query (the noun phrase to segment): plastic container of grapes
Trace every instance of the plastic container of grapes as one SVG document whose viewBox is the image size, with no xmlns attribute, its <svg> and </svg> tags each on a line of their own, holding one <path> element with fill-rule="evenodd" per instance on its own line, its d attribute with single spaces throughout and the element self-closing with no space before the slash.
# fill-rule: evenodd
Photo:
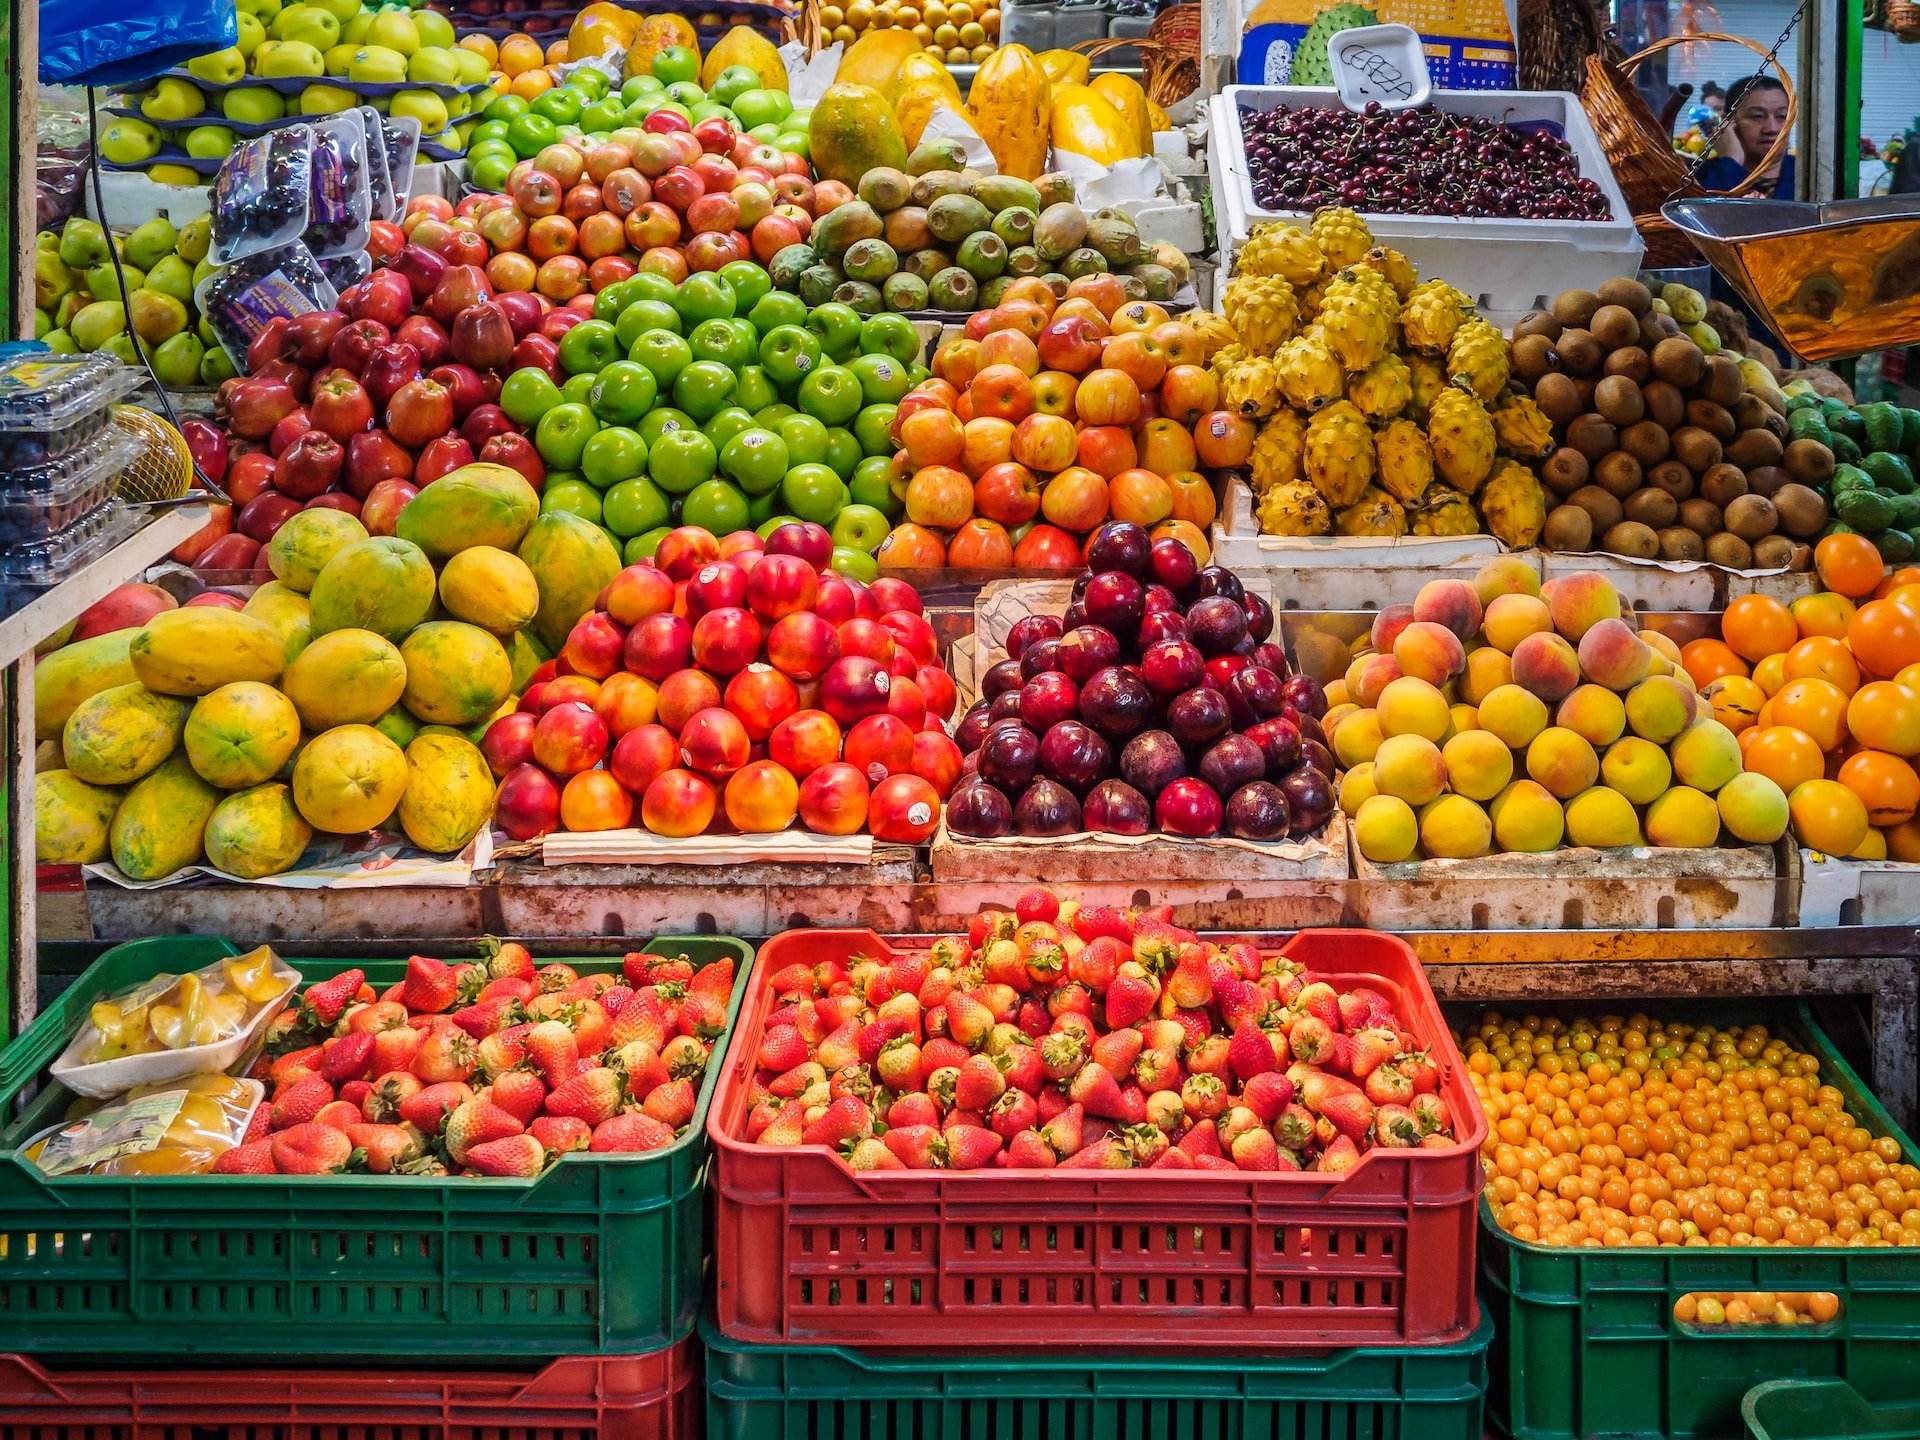
<svg viewBox="0 0 1920 1440">
<path fill-rule="evenodd" d="M 1569 288 L 1594 289 L 1608 278 L 1636 275 L 1645 248 L 1598 140 L 1576 96 L 1566 92 L 1433 90 L 1429 102 L 1446 113 L 1491 117 L 1526 128 L 1546 127 L 1560 134 L 1572 148 L 1582 176 L 1597 183 L 1608 201 L 1607 221 L 1541 220 L 1359 211 L 1376 238 L 1408 255 L 1424 278 L 1442 277 L 1475 300 L 1490 319 L 1516 317 Z M 1332 87 L 1230 86 L 1210 101 L 1210 130 L 1215 159 L 1224 258 L 1229 261 L 1257 224 L 1278 219 L 1307 224 L 1310 212 L 1267 210 L 1254 200 L 1241 112 L 1265 112 L 1281 108 L 1337 108 L 1341 102 Z"/>
<path fill-rule="evenodd" d="M 37 352 L 19 354 L 0 363 L 0 475 L 34 469 L 62 459 L 109 428 L 112 404 L 124 399 L 146 381 L 143 372 L 103 354 L 64 356 Z"/>
</svg>

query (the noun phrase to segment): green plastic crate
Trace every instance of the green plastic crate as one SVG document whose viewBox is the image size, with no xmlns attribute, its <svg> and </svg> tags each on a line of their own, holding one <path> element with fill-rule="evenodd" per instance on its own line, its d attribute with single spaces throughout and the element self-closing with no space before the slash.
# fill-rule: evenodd
<svg viewBox="0 0 1920 1440">
<path fill-rule="evenodd" d="M 722 1036 L 701 1085 L 694 1117 L 679 1141 L 657 1152 L 617 1157 L 571 1153 L 533 1180 L 377 1176 L 317 1177 L 47 1178 L 13 1153 L 0 1153 L 0 1352 L 157 1357 L 192 1353 L 300 1357 L 496 1357 L 647 1351 L 678 1343 L 697 1323 L 705 1259 L 705 1116 L 726 1041 Z M 21 1089 L 61 1051 L 93 1001 L 161 971 L 185 971 L 236 951 L 224 940 L 181 936 L 131 942 L 103 955 L 0 1059 L 0 1107 L 10 1116 Z M 730 937 L 658 937 L 635 948 L 707 961 L 734 957 L 737 975 L 728 1010 L 729 1032 L 738 1011 L 753 947 Z M 358 966 L 378 989 L 403 979 L 405 959 L 311 960 L 289 955 L 306 984 Z M 50 1082 L 5 1132 L 9 1148 L 59 1117 L 70 1097 Z M 568 959 L 583 972 L 618 971 L 619 956 Z"/>
<path fill-rule="evenodd" d="M 1743 1397 L 1741 1411 L 1748 1440 L 1916 1440 L 1920 1435 L 1920 1401 L 1886 1406 L 1870 1405 L 1851 1385 L 1839 1380 L 1774 1380 L 1756 1386 Z"/>
<path fill-rule="evenodd" d="M 1516 1240 L 1500 1229 L 1483 1198 L 1479 1254 L 1482 1304 L 1496 1319 L 1488 1403 L 1489 1422 L 1507 1435 L 1533 1440 L 1718 1440 L 1738 1433 L 1744 1392 L 1764 1379 L 1842 1377 L 1871 1398 L 1896 1398 L 1911 1392 L 1915 1347 L 1920 1344 L 1920 1249 L 1762 1248 L 1564 1249 Z M 1843 1303 L 1836 1321 L 1809 1327 L 1687 1327 L 1672 1319 L 1673 1304 L 1687 1292 L 1832 1291 Z M 1897 1137 L 1908 1163 L 1920 1164 L 1920 1154 L 1817 1025 L 1808 1007 L 1802 1005 L 1756 1017 L 1821 1059 L 1821 1077 L 1846 1095 L 1848 1109 L 1876 1134 Z"/>
<path fill-rule="evenodd" d="M 1492 1320 L 1484 1311 L 1469 1338 L 1446 1346 L 1347 1349 L 1274 1358 L 1132 1352 L 1112 1359 L 1057 1355 L 989 1356 L 971 1349 L 933 1356 L 870 1352 L 834 1347 L 768 1347 L 727 1340 L 708 1320 L 702 1323 L 707 1391 L 705 1440 L 1131 1440 L 1480 1440 Z M 1179 1342 L 1177 1324 L 1167 1336 L 1169 1349 Z M 991 1336 L 955 1337 L 974 1345 Z"/>
</svg>

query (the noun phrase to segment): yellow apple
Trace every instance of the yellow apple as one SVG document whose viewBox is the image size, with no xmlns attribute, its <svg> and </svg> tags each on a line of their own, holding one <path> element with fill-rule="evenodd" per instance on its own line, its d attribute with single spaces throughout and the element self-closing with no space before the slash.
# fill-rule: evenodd
<svg viewBox="0 0 1920 1440">
<path fill-rule="evenodd" d="M 423 46 L 451 48 L 456 44 L 455 30 L 446 18 L 437 12 L 424 8 L 412 12 L 411 17 Z"/>
<path fill-rule="evenodd" d="M 190 119 L 205 110 L 205 100 L 200 90 L 190 82 L 173 77 L 163 77 L 157 81 L 152 92 L 140 103 L 140 110 L 143 116 L 152 121 L 169 121 Z"/>
<path fill-rule="evenodd" d="M 324 75 L 324 65 L 321 53 L 312 44 L 302 41 L 269 41 L 263 43 L 255 57 L 256 72 L 266 78 L 318 77 Z"/>
<path fill-rule="evenodd" d="M 221 96 L 221 108 L 223 117 L 236 123 L 258 124 L 282 118 L 286 112 L 283 98 L 268 86 L 246 86 L 227 91 Z M 263 42 L 263 48 L 276 42 Z"/>
<path fill-rule="evenodd" d="M 232 85 L 245 77 L 245 53 L 236 46 L 194 57 L 187 62 L 186 69 L 196 79 L 215 85 Z"/>
<path fill-rule="evenodd" d="M 446 106 L 441 98 L 429 91 L 412 89 L 395 93 L 391 98 L 391 114 L 396 117 L 412 117 L 420 120 L 423 136 L 436 136 L 448 126 L 449 118 Z"/>
<path fill-rule="evenodd" d="M 412 55 L 407 61 L 407 79 L 417 84 L 433 84 L 452 85 L 458 82 L 459 69 L 451 49 L 423 47 Z"/>
<path fill-rule="evenodd" d="M 398 11 L 381 11 L 375 15 L 367 32 L 366 43 L 387 47 L 409 57 L 422 47 L 420 33 L 410 14 Z"/>
<path fill-rule="evenodd" d="M 236 47 L 244 57 L 250 57 L 261 42 L 267 38 L 267 33 L 264 25 L 258 17 L 246 11 L 240 11 L 237 15 L 237 36 Z"/>
<path fill-rule="evenodd" d="M 156 128 L 144 121 L 122 116 L 113 120 L 101 137 L 100 148 L 102 155 L 111 163 L 122 166 L 137 165 L 158 153 L 161 145 L 161 134 Z"/>
<path fill-rule="evenodd" d="M 359 98 L 354 92 L 337 86 L 322 84 L 310 84 L 303 89 L 298 99 L 298 110 L 301 115 L 322 116 L 337 113 L 358 106 Z"/>
</svg>

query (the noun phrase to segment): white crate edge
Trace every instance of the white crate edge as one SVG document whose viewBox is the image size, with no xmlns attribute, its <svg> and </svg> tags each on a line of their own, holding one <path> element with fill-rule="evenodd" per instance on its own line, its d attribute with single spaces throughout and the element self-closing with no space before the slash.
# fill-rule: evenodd
<svg viewBox="0 0 1920 1440">
<path fill-rule="evenodd" d="M 1803 847 L 1800 851 L 1801 871 L 1798 923 L 1802 928 L 1871 925 L 1920 925 L 1920 864 L 1891 861 L 1854 860 L 1830 856 Z"/>
<path fill-rule="evenodd" d="M 1236 475 L 1227 478 L 1220 514 L 1210 532 L 1209 542 L 1217 562 L 1236 570 L 1338 566 L 1372 569 L 1386 566 L 1430 568 L 1469 560 L 1482 561 L 1504 552 L 1498 539 L 1490 535 L 1378 537 L 1285 537 L 1260 534 L 1252 492 L 1247 482 Z"/>
</svg>

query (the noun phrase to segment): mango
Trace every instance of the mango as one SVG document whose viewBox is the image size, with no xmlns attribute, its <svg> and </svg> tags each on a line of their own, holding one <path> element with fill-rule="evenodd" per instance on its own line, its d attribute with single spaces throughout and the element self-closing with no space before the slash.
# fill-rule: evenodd
<svg viewBox="0 0 1920 1440">
<path fill-rule="evenodd" d="M 120 789 L 94 785 L 65 769 L 36 775 L 34 793 L 36 861 L 43 864 L 91 864 L 105 859 L 109 852 L 109 826 L 124 794 Z"/>
<path fill-rule="evenodd" d="M 256 879 L 285 872 L 296 863 L 312 839 L 313 831 L 296 808 L 290 787 L 283 783 L 262 783 L 226 796 L 214 809 L 207 822 L 204 837 L 205 854 L 211 867 L 243 879 Z"/>
<path fill-rule="evenodd" d="M 407 682 L 407 666 L 398 648 L 390 640 L 367 629 L 350 628 L 333 631 L 314 640 L 288 668 L 280 687 L 293 704 L 306 730 L 316 733 L 344 724 L 372 724 L 399 702 Z"/>
<path fill-rule="evenodd" d="M 137 682 L 108 689 L 86 699 L 70 716 L 62 734 L 62 751 L 68 770 L 81 781 L 104 786 L 128 785 L 154 770 L 174 752 L 191 708 L 184 700 L 152 692 Z"/>
<path fill-rule="evenodd" d="M 515 552 L 533 572 L 540 588 L 541 606 L 531 628 L 535 638 L 552 653 L 560 650 L 577 619 L 593 606 L 600 592 L 621 569 L 621 557 L 604 530 L 579 516 L 557 511 L 537 518 Z"/>
<path fill-rule="evenodd" d="M 339 510 L 318 507 L 302 510 L 293 516 L 275 532 L 267 547 L 268 564 L 277 580 L 289 589 L 305 594 L 309 592 L 320 571 L 339 549 L 368 537 L 368 531 L 358 518 Z"/>
<path fill-rule="evenodd" d="M 137 629 L 121 629 L 69 644 L 38 661 L 34 668 L 36 737 L 41 740 L 58 740 L 69 717 L 83 700 L 106 689 L 130 683 L 136 678 L 128 651 Z"/>
<path fill-rule="evenodd" d="M 223 794 L 195 774 L 184 755 L 175 755 L 134 785 L 125 796 L 110 826 L 110 855 L 118 869 L 131 881 L 161 880 L 201 859 L 205 825 Z"/>
<path fill-rule="evenodd" d="M 487 821 L 492 812 L 496 782 L 481 751 L 468 740 L 450 735 L 422 733 L 406 747 L 407 782 L 397 810 L 402 828 L 415 845 L 434 853 L 452 853 L 461 850 Z"/>
<path fill-rule="evenodd" d="M 256 616 L 213 606 L 191 606 L 159 613 L 132 637 L 128 652 L 136 677 L 151 690 L 169 695 L 198 696 L 232 682 L 244 680 L 271 682 L 279 678 L 286 665 L 285 637 Z"/>
<path fill-rule="evenodd" d="M 276 688 L 256 682 L 234 682 L 198 699 L 187 720 L 183 737 L 186 756 L 198 776 L 221 789 L 236 790 L 258 785 L 279 773 L 298 747 L 301 725 L 293 703 Z"/>
<path fill-rule="evenodd" d="M 396 642 L 429 616 L 437 591 L 432 565 L 420 547 L 397 536 L 382 536 L 356 542 L 337 551 L 321 570 L 309 595 L 314 636 L 350 628 L 366 629 Z"/>
<path fill-rule="evenodd" d="M 438 587 L 441 605 L 451 617 L 504 637 L 531 623 L 539 611 L 539 587 L 530 568 L 517 556 L 497 547 L 481 545 L 465 549 L 449 558 L 441 568 Z"/>
<path fill-rule="evenodd" d="M 248 600 L 243 611 L 266 624 L 282 637 L 285 662 L 290 665 L 306 647 L 311 637 L 311 611 L 307 596 L 277 581 L 262 584 Z"/>
<path fill-rule="evenodd" d="M 470 547 L 484 545 L 510 551 L 520 544 L 539 512 L 538 494 L 518 471 L 492 463 L 478 462 L 462 466 L 425 487 L 402 509 L 394 531 L 398 538 L 418 546 L 431 560 L 442 561 Z"/>
<path fill-rule="evenodd" d="M 432 621 L 418 627 L 402 643 L 400 652 L 408 674 L 401 701 L 422 722 L 461 726 L 490 714 L 510 692 L 512 680 L 511 662 L 497 638 L 476 626 L 457 621 Z"/>
<path fill-rule="evenodd" d="M 293 770 L 293 795 L 302 817 L 317 830 L 340 834 L 353 834 L 379 828 L 392 816 L 406 787 L 408 772 L 404 753 L 387 736 L 365 724 L 340 725 L 314 737 L 300 752 Z"/>
</svg>

